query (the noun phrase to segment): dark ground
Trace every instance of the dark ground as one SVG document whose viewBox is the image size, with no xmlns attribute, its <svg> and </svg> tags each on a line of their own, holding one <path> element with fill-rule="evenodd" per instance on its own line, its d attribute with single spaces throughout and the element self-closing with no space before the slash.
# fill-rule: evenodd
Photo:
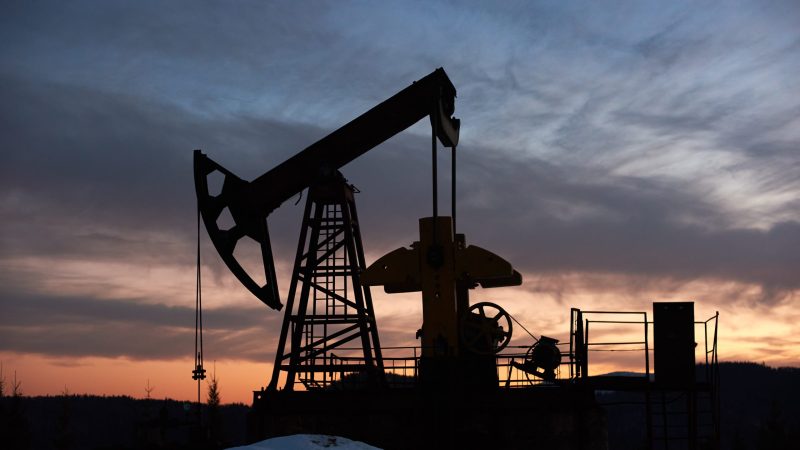
<svg viewBox="0 0 800 450">
<path fill-rule="evenodd" d="M 244 405 L 222 405 L 216 414 L 215 427 L 201 430 L 196 426 L 196 405 L 170 400 L 148 400 L 126 397 L 68 396 L 0 398 L 0 447 L 7 449 L 115 449 L 220 448 L 244 444 L 246 417 L 249 407 Z M 800 448 L 800 368 L 775 369 L 752 363 L 722 363 L 720 367 L 722 426 L 722 448 L 726 450 L 779 450 Z M 642 397 L 634 394 L 600 393 L 597 397 L 601 405 L 606 403 L 609 449 L 645 449 L 644 407 L 640 404 Z M 204 406 L 203 413 L 207 423 L 211 412 Z"/>
<path fill-rule="evenodd" d="M 195 449 L 213 449 L 244 444 L 247 411 L 250 407 L 240 404 L 222 405 L 215 414 L 204 405 L 202 413 L 206 427 L 200 429 L 197 425 L 197 405 L 173 400 L 135 399 L 128 397 L 105 397 L 82 395 L 27 397 L 7 397 L 0 399 L 0 448 L 17 449 Z M 212 431 L 208 426 L 209 419 L 212 414 L 218 418 Z"/>
<path fill-rule="evenodd" d="M 800 448 L 800 368 L 782 368 L 776 369 L 753 363 L 720 363 L 720 376 L 721 448 L 725 450 L 792 450 Z M 646 440 L 645 411 L 642 394 L 620 393 L 599 393 L 596 397 L 601 405 L 606 405 L 608 430 L 609 449 L 644 449 Z M 674 398 L 676 404 L 682 401 L 679 394 L 671 393 L 667 399 Z"/>
</svg>

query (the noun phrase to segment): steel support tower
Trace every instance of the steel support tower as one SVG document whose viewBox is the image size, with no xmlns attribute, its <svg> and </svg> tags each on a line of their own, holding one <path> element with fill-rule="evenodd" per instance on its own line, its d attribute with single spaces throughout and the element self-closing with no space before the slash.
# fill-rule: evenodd
<svg viewBox="0 0 800 450">
<path fill-rule="evenodd" d="M 333 175 L 309 188 L 294 267 L 269 390 L 277 389 L 282 373 L 287 374 L 283 385 L 285 390 L 293 390 L 298 382 L 308 389 L 325 388 L 336 382 L 342 382 L 344 374 L 352 374 L 358 382 L 380 383 L 383 379 L 383 365 L 373 305 L 369 288 L 361 285 L 360 274 L 365 268 L 365 259 L 354 199 L 354 189 L 337 170 Z M 340 357 L 358 356 L 361 364 L 347 363 Z"/>
</svg>

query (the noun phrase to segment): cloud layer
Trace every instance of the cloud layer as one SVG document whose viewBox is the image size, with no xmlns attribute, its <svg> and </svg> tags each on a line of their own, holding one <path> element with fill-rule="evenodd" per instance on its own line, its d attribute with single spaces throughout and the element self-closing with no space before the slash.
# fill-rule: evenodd
<svg viewBox="0 0 800 450">
<path fill-rule="evenodd" d="M 295 6 L 242 2 L 224 8 L 215 3 L 68 3 L 3 6 L 0 33 L 0 107 L 0 351 L 58 356 L 170 359 L 185 355 L 191 338 L 196 207 L 191 176 L 191 151 L 197 147 L 245 179 L 254 178 L 438 66 L 444 66 L 459 91 L 455 114 L 463 119 L 458 181 L 458 226 L 470 242 L 502 254 L 524 273 L 526 283 L 516 296 L 545 304 L 556 297 L 565 308 L 590 298 L 627 297 L 629 307 L 640 308 L 669 288 L 696 293 L 744 323 L 767 309 L 797 306 L 800 281 L 800 99 L 790 93 L 800 91 L 800 38 L 795 30 L 800 11 L 793 2 L 745 2 L 732 6 L 634 2 L 626 7 L 588 2 L 573 6 L 526 2 L 489 7 L 480 2 L 456 7 L 445 2 Z M 428 127 L 421 123 L 342 169 L 346 177 L 360 188 L 359 209 L 369 260 L 416 239 L 417 219 L 430 214 L 430 160 Z M 270 360 L 278 320 L 240 290 L 204 240 L 203 255 L 209 285 L 220 292 L 209 296 L 209 344 L 231 359 Z M 302 209 L 286 204 L 270 218 L 284 293 Z M 418 305 L 410 305 L 402 319 L 386 318 L 393 341 L 404 341 L 400 329 L 416 327 Z M 763 330 L 755 336 L 790 363 L 800 357 Z M 556 315 L 529 308 L 524 318 L 545 328 L 562 324 Z M 800 330 L 777 317 L 769 318 L 792 334 Z M 446 211 L 449 189 L 440 190 Z M 439 163 L 450 163 L 443 150 Z"/>
</svg>

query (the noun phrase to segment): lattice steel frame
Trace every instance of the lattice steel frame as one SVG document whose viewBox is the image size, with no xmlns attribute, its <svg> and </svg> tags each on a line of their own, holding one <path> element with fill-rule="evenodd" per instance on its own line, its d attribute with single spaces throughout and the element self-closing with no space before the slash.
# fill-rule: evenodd
<svg viewBox="0 0 800 450">
<path fill-rule="evenodd" d="M 293 390 L 298 382 L 308 389 L 329 387 L 346 373 L 367 374 L 370 380 L 378 382 L 383 380 L 383 364 L 378 333 L 370 290 L 360 284 L 359 276 L 366 266 L 354 198 L 354 188 L 337 171 L 334 177 L 309 188 L 294 267 L 269 390 L 277 389 L 281 372 L 285 372 L 284 390 Z M 352 351 L 352 347 L 342 347 L 346 343 L 360 339 L 362 363 L 350 364 L 337 363 L 340 355 L 334 355 L 331 350 Z M 287 352 L 287 338 L 290 347 Z"/>
</svg>

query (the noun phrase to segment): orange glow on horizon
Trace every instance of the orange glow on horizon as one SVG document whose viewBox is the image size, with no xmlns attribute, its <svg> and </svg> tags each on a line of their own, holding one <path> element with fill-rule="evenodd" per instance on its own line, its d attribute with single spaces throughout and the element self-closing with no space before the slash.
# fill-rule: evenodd
<svg viewBox="0 0 800 450">
<path fill-rule="evenodd" d="M 515 288 L 477 289 L 471 292 L 471 302 L 490 301 L 501 305 L 534 335 L 547 335 L 568 343 L 570 307 L 592 310 L 646 311 L 651 321 L 652 301 L 695 301 L 695 320 L 704 320 L 720 310 L 719 348 L 721 361 L 752 361 L 775 366 L 800 366 L 800 320 L 800 311 L 795 306 L 797 293 L 789 293 L 786 299 L 770 305 L 761 303 L 760 287 L 737 282 L 701 279 L 689 281 L 657 280 L 625 275 L 596 273 L 553 273 L 549 274 L 524 274 L 524 285 Z M 71 393 L 144 397 L 147 380 L 155 387 L 152 397 L 196 400 L 196 383 L 191 380 L 192 361 L 187 359 L 158 360 L 94 357 L 73 358 L 8 351 L 0 352 L 7 381 L 16 369 L 25 395 L 57 395 L 66 387 Z M 193 307 L 193 267 L 154 264 L 146 268 L 138 267 L 135 263 L 112 265 L 28 258 L 24 260 L 5 260 L 0 267 L 10 276 L 49 272 L 50 283 L 28 287 L 31 291 L 47 295 L 72 294 L 114 302 L 119 301 L 149 303 L 159 302 L 171 306 Z M 251 359 L 234 359 L 223 353 L 229 343 L 214 341 L 241 331 L 234 328 L 209 330 L 206 341 L 206 369 L 212 371 L 215 358 L 223 402 L 251 403 L 252 391 L 266 385 L 271 374 L 273 346 L 279 329 L 259 329 L 252 343 L 238 341 L 238 347 L 250 345 L 258 350 Z M 387 347 L 417 345 L 414 335 L 421 322 L 421 303 L 417 294 L 388 295 L 377 289 L 372 289 L 382 344 Z M 228 273 L 216 274 L 204 277 L 204 303 L 210 311 L 234 305 L 253 306 L 254 313 L 275 319 L 282 313 L 262 308 Z M 591 355 L 592 374 L 616 371 L 642 371 L 643 363 L 632 356 L 611 353 L 607 355 Z M 530 345 L 533 341 L 522 328 L 515 325 L 512 345 Z M 187 315 L 186 334 L 192 328 L 191 316 Z M 185 344 L 188 355 L 193 345 L 190 336 Z"/>
<path fill-rule="evenodd" d="M 146 388 L 148 382 L 153 389 L 150 398 L 161 399 L 167 398 L 185 401 L 197 401 L 197 382 L 191 379 L 194 360 L 152 361 L 137 361 L 121 358 L 53 358 L 36 355 L 8 353 L 2 352 L 0 358 L 3 362 L 3 372 L 8 386 L 16 371 L 17 380 L 21 382 L 21 390 L 25 396 L 60 395 L 65 389 L 71 394 L 83 394 L 113 396 L 130 396 L 136 398 L 147 398 Z M 246 361 L 227 361 L 223 360 L 204 364 L 209 378 L 215 370 L 223 403 L 252 403 L 252 392 L 267 384 L 272 364 Z M 206 402 L 208 378 L 201 385 L 201 401 Z"/>
</svg>

